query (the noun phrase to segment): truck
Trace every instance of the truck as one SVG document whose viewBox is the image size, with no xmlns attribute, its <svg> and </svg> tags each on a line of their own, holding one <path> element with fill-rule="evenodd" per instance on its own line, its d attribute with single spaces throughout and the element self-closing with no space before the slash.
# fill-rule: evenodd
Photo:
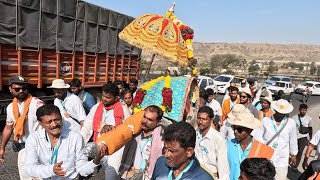
<svg viewBox="0 0 320 180">
<path fill-rule="evenodd" d="M 100 92 L 100 87 L 107 82 L 111 82 L 115 80 L 120 80 L 126 83 L 131 78 L 137 78 L 138 80 L 141 56 L 141 49 L 133 46 L 118 38 L 118 33 L 122 31 L 135 18 L 111 10 L 94 5 L 84 1 L 75 0 L 0 0 L 0 106 L 1 110 L 0 119 L 5 113 L 5 108 L 12 100 L 8 87 L 8 82 L 9 78 L 15 75 L 20 75 L 26 78 L 30 85 L 30 92 L 35 96 L 39 97 L 44 100 L 53 100 L 52 92 L 46 87 L 51 85 L 52 81 L 57 78 L 64 79 L 67 83 L 74 78 L 79 78 L 82 82 L 82 86 L 93 92 Z"/>
</svg>

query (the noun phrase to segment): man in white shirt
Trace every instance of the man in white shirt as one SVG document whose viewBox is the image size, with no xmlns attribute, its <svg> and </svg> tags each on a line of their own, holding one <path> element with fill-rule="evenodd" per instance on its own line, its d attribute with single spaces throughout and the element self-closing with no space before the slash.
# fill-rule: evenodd
<svg viewBox="0 0 320 180">
<path fill-rule="evenodd" d="M 94 142 L 103 134 L 113 129 L 117 126 L 122 124 L 125 119 L 131 115 L 127 107 L 123 104 L 119 102 L 119 90 L 116 84 L 110 83 L 106 83 L 102 88 L 102 93 L 101 102 L 93 106 L 88 115 L 81 130 L 81 135 L 83 136 L 85 143 L 89 142 L 89 141 L 93 134 L 93 140 Z M 116 152 L 109 156 L 102 159 L 102 166 L 105 170 L 105 179 L 113 179 L 117 178 L 118 171 L 120 166 L 124 147 Z"/>
<path fill-rule="evenodd" d="M 213 110 L 215 118 L 214 116 L 214 122 L 215 126 L 217 126 L 219 122 L 219 120 L 222 115 L 222 111 L 220 103 L 216 100 L 214 98 L 214 93 L 213 89 L 210 88 L 206 89 L 206 91 L 208 95 L 208 106 Z"/>
<path fill-rule="evenodd" d="M 275 114 L 270 117 L 264 117 L 262 120 L 262 125 L 260 129 L 255 132 L 255 137 L 261 142 L 265 143 L 272 139 L 273 136 L 282 129 L 279 135 L 275 137 L 269 145 L 275 150 L 271 160 L 274 164 L 276 169 L 276 175 L 275 180 L 286 180 L 287 178 L 289 158 L 290 158 L 290 165 L 294 167 L 296 166 L 296 156 L 298 152 L 297 137 L 296 122 L 292 119 L 287 117 L 289 113 L 293 111 L 293 106 L 287 101 L 283 99 L 279 99 L 281 100 L 271 102 L 271 108 L 275 110 Z"/>
<path fill-rule="evenodd" d="M 295 120 L 297 128 L 298 147 L 297 162 L 297 166 L 298 168 L 302 155 L 305 146 L 308 146 L 309 141 L 312 138 L 313 129 L 312 128 L 312 118 L 306 114 L 307 112 L 308 106 L 305 104 L 300 104 L 299 109 L 299 114 L 295 115 L 292 119 Z M 309 140 L 308 139 L 308 134 L 309 136 Z"/>
<path fill-rule="evenodd" d="M 76 132 L 80 132 L 80 129 L 83 125 L 83 121 L 84 121 L 86 117 L 86 113 L 84 108 L 80 99 L 77 95 L 73 94 L 68 91 L 70 86 L 70 85 L 65 83 L 64 80 L 60 79 L 56 79 L 52 81 L 52 86 L 47 87 L 53 89 L 54 94 L 56 97 L 54 101 L 54 106 L 55 104 L 59 108 L 64 121 L 64 125 L 68 127 L 71 130 Z"/>
<path fill-rule="evenodd" d="M 8 105 L 6 110 L 7 114 L 6 124 L 2 136 L 2 143 L 0 149 L 0 163 L 4 163 L 4 158 L 5 148 L 11 136 L 12 132 L 14 132 L 13 151 L 18 152 L 18 166 L 20 178 L 21 180 L 31 179 L 31 177 L 26 173 L 25 168 L 25 150 L 24 148 L 26 140 L 30 133 L 35 131 L 40 128 L 36 116 L 36 112 L 38 108 L 44 104 L 42 101 L 37 98 L 30 95 L 28 91 L 28 83 L 23 77 L 19 76 L 15 76 L 9 79 L 9 89 L 11 93 L 14 98 L 13 102 Z"/>
<path fill-rule="evenodd" d="M 124 152 L 122 159 L 122 163 L 119 172 L 120 176 L 125 179 L 128 179 L 142 172 L 146 180 L 147 179 L 151 179 L 156 160 L 162 155 L 163 144 L 162 137 L 162 126 L 158 126 L 161 120 L 163 115 L 163 111 L 158 106 L 152 105 L 147 107 L 144 111 L 143 117 L 141 121 L 142 128 L 142 132 L 138 134 L 127 143 L 125 147 Z"/>
<path fill-rule="evenodd" d="M 83 176 L 87 176 L 94 172 L 95 168 L 99 165 L 101 159 L 104 155 L 106 150 L 102 147 L 98 150 L 100 152 L 94 160 L 88 161 L 87 157 L 83 153 L 84 144 L 82 136 L 79 133 L 72 131 L 63 125 L 62 118 L 59 108 L 51 104 L 42 106 L 38 109 L 36 114 L 39 122 L 43 129 L 37 131 L 29 135 L 26 144 L 26 169 L 29 175 L 35 178 L 50 179 L 74 179 L 79 174 Z"/>
<path fill-rule="evenodd" d="M 227 156 L 227 146 L 226 141 L 217 130 L 215 130 L 212 126 L 214 116 L 213 111 L 210 107 L 205 106 L 200 108 L 197 115 L 197 122 L 198 126 L 197 133 L 197 137 L 195 150 L 195 154 L 199 161 L 199 162 L 204 169 L 214 177 L 223 180 L 229 180 L 229 166 Z"/>
</svg>

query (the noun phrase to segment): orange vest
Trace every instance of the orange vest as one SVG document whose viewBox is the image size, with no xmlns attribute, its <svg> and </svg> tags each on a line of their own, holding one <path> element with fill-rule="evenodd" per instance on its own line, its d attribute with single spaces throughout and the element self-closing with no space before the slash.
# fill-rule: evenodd
<svg viewBox="0 0 320 180">
<path fill-rule="evenodd" d="M 222 109 L 222 121 L 223 121 L 228 117 L 226 116 L 230 113 L 231 109 L 230 104 L 231 99 L 230 98 L 228 99 L 223 102 Z M 239 104 L 240 103 L 240 99 L 238 97 L 235 104 Z"/>
</svg>

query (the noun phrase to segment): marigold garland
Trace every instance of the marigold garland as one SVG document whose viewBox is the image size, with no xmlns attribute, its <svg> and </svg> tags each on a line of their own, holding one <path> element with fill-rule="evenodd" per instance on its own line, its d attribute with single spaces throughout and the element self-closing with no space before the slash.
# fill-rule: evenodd
<svg viewBox="0 0 320 180">
<path fill-rule="evenodd" d="M 162 94 L 163 100 L 162 98 L 162 103 L 159 107 L 165 112 L 170 112 L 172 108 L 172 90 L 170 86 L 171 82 L 171 76 L 165 76 L 167 77 L 162 76 L 158 78 L 153 80 L 152 80 L 137 90 L 136 96 L 135 97 L 133 101 L 133 109 L 134 113 L 141 111 L 142 109 L 140 106 L 143 100 L 145 95 L 147 94 L 147 90 L 148 90 L 158 82 L 164 80 L 164 86 L 162 90 Z"/>
</svg>

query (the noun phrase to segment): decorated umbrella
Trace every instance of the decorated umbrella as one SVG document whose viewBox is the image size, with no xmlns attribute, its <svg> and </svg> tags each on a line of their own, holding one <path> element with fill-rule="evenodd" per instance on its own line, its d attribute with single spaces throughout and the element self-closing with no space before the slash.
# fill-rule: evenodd
<svg viewBox="0 0 320 180">
<path fill-rule="evenodd" d="M 190 27 L 186 26 L 174 16 L 174 2 L 172 6 L 166 13 L 166 17 L 154 14 L 147 14 L 137 18 L 128 25 L 124 30 L 119 33 L 119 38 L 135 46 L 152 53 L 153 54 L 150 65 L 147 72 L 146 77 L 150 69 L 154 59 L 155 55 L 158 55 L 186 67 L 187 66 L 194 68 L 196 62 L 193 58 L 192 42 L 193 36 L 193 31 Z"/>
</svg>

